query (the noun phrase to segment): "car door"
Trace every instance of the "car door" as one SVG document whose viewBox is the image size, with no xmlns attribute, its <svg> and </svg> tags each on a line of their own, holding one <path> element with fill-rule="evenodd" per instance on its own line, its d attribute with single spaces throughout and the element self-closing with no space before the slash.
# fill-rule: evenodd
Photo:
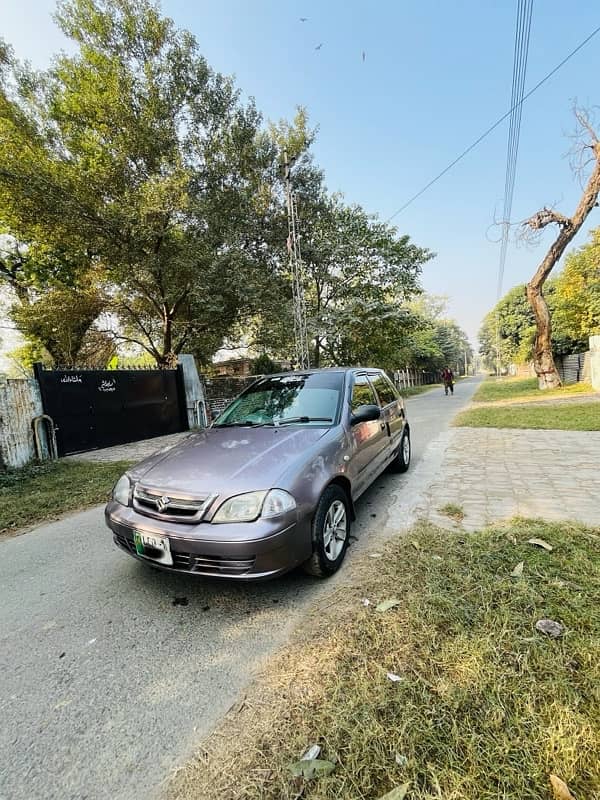
<svg viewBox="0 0 600 800">
<path fill-rule="evenodd" d="M 383 455 L 383 461 L 388 460 L 395 451 L 399 445 L 404 426 L 404 414 L 403 405 L 392 383 L 383 372 L 370 372 L 369 377 L 375 389 L 382 412 L 382 421 L 384 421 L 388 438 L 387 451 Z"/>
<path fill-rule="evenodd" d="M 386 422 L 382 419 L 360 423 L 350 428 L 350 433 L 352 453 L 348 467 L 353 488 L 353 495 L 357 496 L 363 492 L 375 478 L 378 472 L 378 465 L 381 461 L 388 447 L 388 438 Z M 359 373 L 354 375 L 350 392 L 350 414 L 362 405 L 378 405 L 377 397 L 366 373 Z"/>
</svg>

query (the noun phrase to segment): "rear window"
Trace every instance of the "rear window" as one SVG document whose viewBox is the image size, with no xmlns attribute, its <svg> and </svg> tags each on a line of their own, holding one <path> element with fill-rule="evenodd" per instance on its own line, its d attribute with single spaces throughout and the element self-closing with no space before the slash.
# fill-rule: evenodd
<svg viewBox="0 0 600 800">
<path fill-rule="evenodd" d="M 374 386 L 380 401 L 380 406 L 385 406 L 398 400 L 397 396 L 390 382 L 383 374 L 380 373 L 375 375 L 369 375 L 370 379 Z"/>
</svg>

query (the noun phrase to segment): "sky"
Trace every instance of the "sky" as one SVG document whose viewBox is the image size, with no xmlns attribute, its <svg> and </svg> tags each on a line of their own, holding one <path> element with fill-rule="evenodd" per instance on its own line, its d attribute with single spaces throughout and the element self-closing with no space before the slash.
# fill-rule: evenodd
<svg viewBox="0 0 600 800">
<path fill-rule="evenodd" d="M 327 186 L 386 220 L 510 107 L 517 0 L 422 0 L 418 3 L 401 0 L 251 0 L 163 0 L 162 11 L 194 34 L 211 67 L 234 77 L 245 97 L 253 97 L 266 120 L 292 119 L 297 105 L 307 107 L 311 124 L 319 128 L 313 154 L 325 173 Z M 495 303 L 499 260 L 498 228 L 493 225 L 502 211 L 508 129 L 508 119 L 470 154 L 393 221 L 401 233 L 437 254 L 424 268 L 422 280 L 425 291 L 449 297 L 449 311 L 475 343 L 480 322 Z M 567 157 L 574 128 L 573 101 L 587 107 L 600 106 L 600 33 L 524 104 L 512 220 L 520 221 L 550 203 L 564 214 L 572 214 L 582 190 Z M 526 90 L 538 82 L 600 24 L 598 0 L 576 0 L 568 5 L 558 0 L 534 1 Z M 13 45 L 16 54 L 39 68 L 47 67 L 54 52 L 70 48 L 50 18 L 55 4 L 49 0 L 0 0 L 0 35 Z M 552 236 L 549 231 L 535 250 L 511 240 L 504 279 L 504 290 L 531 277 Z M 574 244 L 583 245 L 591 228 L 600 225 L 600 210 L 594 210 Z"/>
</svg>

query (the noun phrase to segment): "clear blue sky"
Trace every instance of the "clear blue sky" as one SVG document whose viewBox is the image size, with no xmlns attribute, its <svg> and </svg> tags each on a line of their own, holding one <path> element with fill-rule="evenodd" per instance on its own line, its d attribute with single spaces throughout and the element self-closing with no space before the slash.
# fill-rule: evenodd
<svg viewBox="0 0 600 800">
<path fill-rule="evenodd" d="M 297 105 L 305 105 L 320 133 L 314 150 L 331 190 L 342 190 L 348 199 L 387 218 L 506 110 L 510 100 L 516 0 L 408 1 L 282 0 L 164 0 L 163 11 L 195 34 L 206 57 L 215 70 L 234 75 L 246 95 L 252 95 L 267 119 L 291 118 Z M 498 233 L 489 227 L 502 209 L 508 121 L 394 221 L 401 231 L 438 254 L 423 272 L 425 290 L 450 296 L 450 312 L 475 340 L 481 318 L 495 303 L 499 247 L 489 239 Z M 600 34 L 524 105 L 513 217 L 519 220 L 552 202 L 564 213 L 571 213 L 580 193 L 565 156 L 571 143 L 567 136 L 574 128 L 571 106 L 574 99 L 587 106 L 600 105 Z M 570 5 L 558 0 L 535 0 L 526 88 L 536 83 L 600 23 L 600 6 L 596 0 L 578 0 Z M 3 8 L 0 32 L 15 48 L 18 55 L 41 67 L 65 44 L 49 17 L 55 4 L 49 0 L 12 0 Z M 543 254 L 543 243 L 536 251 L 510 243 L 504 288 L 526 280 Z M 594 211 L 577 242 L 583 243 L 590 228 L 600 225 L 600 209 Z"/>
</svg>

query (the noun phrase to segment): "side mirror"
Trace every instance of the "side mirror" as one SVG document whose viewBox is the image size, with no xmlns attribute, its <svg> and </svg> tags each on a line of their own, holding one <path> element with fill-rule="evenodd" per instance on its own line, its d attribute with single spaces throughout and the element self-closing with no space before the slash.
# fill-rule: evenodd
<svg viewBox="0 0 600 800">
<path fill-rule="evenodd" d="M 351 416 L 350 423 L 353 426 L 365 422 L 378 420 L 381 416 L 381 410 L 378 405 L 370 404 L 359 406 Z"/>
</svg>

